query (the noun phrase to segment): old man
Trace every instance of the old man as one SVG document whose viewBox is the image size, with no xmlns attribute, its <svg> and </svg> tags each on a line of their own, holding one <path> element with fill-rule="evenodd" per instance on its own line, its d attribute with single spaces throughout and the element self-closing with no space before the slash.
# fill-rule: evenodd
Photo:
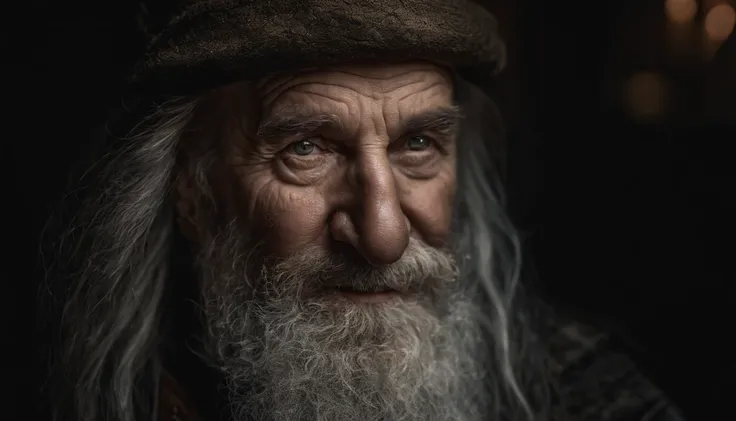
<svg viewBox="0 0 736 421">
<path fill-rule="evenodd" d="M 502 157 L 491 103 L 483 88 L 505 60 L 493 17 L 481 6 L 465 0 L 262 1 L 191 0 L 162 15 L 141 17 L 150 36 L 146 52 L 131 72 L 130 90 L 138 99 L 112 118 L 99 155 L 74 191 L 84 198 L 61 239 L 48 288 L 58 310 L 58 344 L 49 392 L 58 418 L 81 421 L 197 420 L 314 421 L 645 420 L 671 413 L 659 391 L 635 372 L 629 360 L 600 351 L 602 338 L 574 325 L 534 325 L 538 302 L 523 297 L 519 288 L 520 243 L 504 213 L 498 169 Z M 602 370 L 591 373 L 581 361 L 597 359 Z"/>
</svg>

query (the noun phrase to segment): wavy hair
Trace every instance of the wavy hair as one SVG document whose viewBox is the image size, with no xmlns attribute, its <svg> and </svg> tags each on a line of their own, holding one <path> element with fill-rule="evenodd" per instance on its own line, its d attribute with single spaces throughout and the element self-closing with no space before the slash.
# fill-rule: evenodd
<svg viewBox="0 0 736 421">
<path fill-rule="evenodd" d="M 79 200 L 70 219 L 63 220 L 62 231 L 48 230 L 55 237 L 52 262 L 43 262 L 48 270 L 43 296 L 52 312 L 43 316 L 53 334 L 51 376 L 47 387 L 55 420 L 94 421 L 133 421 L 154 418 L 161 365 L 159 355 L 166 333 L 162 327 L 170 285 L 174 221 L 170 196 L 180 142 L 200 101 L 196 98 L 176 98 L 161 102 L 124 137 L 106 133 L 100 144 L 104 152 L 77 181 L 66 202 Z M 521 248 L 518 236 L 504 211 L 502 189 L 493 179 L 487 136 L 502 134 L 495 110 L 488 115 L 490 100 L 477 87 L 457 79 L 457 100 L 467 116 L 461 132 L 455 216 L 456 245 L 463 262 L 461 279 L 472 284 L 487 303 L 488 315 L 481 323 L 491 337 L 491 388 L 496 420 L 531 420 L 544 411 L 544 391 L 537 384 L 540 360 L 535 354 L 520 288 Z"/>
</svg>

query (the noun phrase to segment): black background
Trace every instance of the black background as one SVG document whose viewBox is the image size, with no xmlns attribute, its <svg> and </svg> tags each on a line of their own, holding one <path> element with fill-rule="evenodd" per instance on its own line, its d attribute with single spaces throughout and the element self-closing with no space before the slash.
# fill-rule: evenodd
<svg viewBox="0 0 736 421">
<path fill-rule="evenodd" d="M 526 235 L 542 289 L 557 301 L 606 324 L 626 338 L 636 357 L 693 420 L 728 419 L 735 414 L 725 415 L 735 391 L 736 275 L 734 207 L 736 116 L 727 108 L 736 104 L 736 41 L 733 34 L 713 61 L 699 67 L 669 67 L 630 47 L 658 37 L 662 26 L 641 24 L 645 16 L 661 14 L 662 1 L 557 2 L 525 0 L 492 2 L 509 43 L 511 65 L 499 81 L 501 109 L 508 121 L 511 155 L 510 191 L 512 214 Z M 45 368 L 29 357 L 37 344 L 28 334 L 40 271 L 33 270 L 39 236 L 51 204 L 59 195 L 72 161 L 87 141 L 90 129 L 104 120 L 107 107 L 116 105 L 120 76 L 140 45 L 132 30 L 136 2 L 112 0 L 90 4 L 75 2 L 35 2 L 20 10 L 6 9 L 4 104 L 3 158 L 10 173 L 3 201 L 7 263 L 3 266 L 9 291 L 3 307 L 12 332 L 2 336 L 7 349 L 21 351 L 5 371 L 19 376 L 5 377 L 14 393 L 19 383 L 37 392 Z M 608 99 L 606 87 L 635 66 L 669 72 L 690 109 L 655 121 L 635 121 Z M 696 111 L 707 108 L 701 89 L 706 80 L 716 84 L 720 98 L 711 114 Z M 643 42 L 623 43 L 626 38 L 640 37 Z"/>
</svg>

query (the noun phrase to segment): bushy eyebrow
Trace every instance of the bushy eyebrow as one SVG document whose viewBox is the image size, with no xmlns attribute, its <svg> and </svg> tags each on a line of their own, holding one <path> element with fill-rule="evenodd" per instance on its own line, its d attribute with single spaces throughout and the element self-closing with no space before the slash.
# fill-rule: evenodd
<svg viewBox="0 0 736 421">
<path fill-rule="evenodd" d="M 455 106 L 449 107 L 442 107 L 426 111 L 411 117 L 400 123 L 401 127 L 400 133 L 405 134 L 427 132 L 435 132 L 443 134 L 452 134 L 457 131 L 459 123 L 462 118 L 462 113 L 460 107 Z"/>
<path fill-rule="evenodd" d="M 269 119 L 263 121 L 259 126 L 257 132 L 258 137 L 265 140 L 272 139 L 281 139 L 292 136 L 313 132 L 326 127 L 341 127 L 340 119 L 335 114 L 310 114 L 292 111 L 291 112 L 278 114 Z"/>
<path fill-rule="evenodd" d="M 311 114 L 302 110 L 291 110 L 284 112 L 278 113 L 260 123 L 257 132 L 258 138 L 266 141 L 276 139 L 282 139 L 310 133 L 327 128 L 342 128 L 342 123 L 336 114 Z M 443 134 L 451 134 L 455 132 L 462 117 L 461 109 L 455 105 L 450 107 L 441 107 L 425 111 L 400 122 L 400 134 L 404 134 L 425 132 L 431 131 Z"/>
</svg>

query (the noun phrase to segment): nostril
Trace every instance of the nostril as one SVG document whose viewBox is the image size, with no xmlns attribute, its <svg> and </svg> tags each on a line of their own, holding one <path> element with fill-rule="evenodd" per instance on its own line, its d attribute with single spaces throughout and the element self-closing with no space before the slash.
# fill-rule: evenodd
<svg viewBox="0 0 736 421">
<path fill-rule="evenodd" d="M 352 245 L 356 250 L 359 246 L 359 236 L 355 226 L 347 212 L 341 211 L 337 211 L 332 217 L 330 221 L 330 231 L 332 236 L 336 241 Z"/>
</svg>

